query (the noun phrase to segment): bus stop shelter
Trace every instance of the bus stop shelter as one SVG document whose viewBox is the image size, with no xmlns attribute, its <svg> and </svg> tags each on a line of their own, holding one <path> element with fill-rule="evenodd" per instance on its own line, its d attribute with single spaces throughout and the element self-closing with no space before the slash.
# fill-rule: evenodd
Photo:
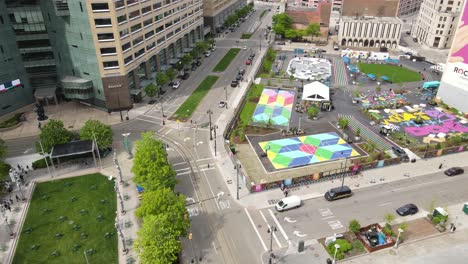
<svg viewBox="0 0 468 264">
<path fill-rule="evenodd" d="M 82 155 L 90 153 L 92 154 L 95 166 L 97 167 L 96 153 L 100 159 L 99 151 L 94 141 L 90 140 L 82 140 L 78 141 L 73 141 L 68 143 L 55 145 L 52 149 L 50 155 L 50 159 L 54 168 L 54 159 L 57 159 L 57 162 L 60 163 L 60 158 L 75 156 Z"/>
</svg>

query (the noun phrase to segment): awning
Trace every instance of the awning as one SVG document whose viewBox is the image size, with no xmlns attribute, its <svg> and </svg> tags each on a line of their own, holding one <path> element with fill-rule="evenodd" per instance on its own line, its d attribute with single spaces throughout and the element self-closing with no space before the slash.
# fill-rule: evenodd
<svg viewBox="0 0 468 264">
<path fill-rule="evenodd" d="M 387 76 L 381 76 L 381 79 L 384 81 L 390 81 L 390 78 Z"/>
<path fill-rule="evenodd" d="M 67 156 L 77 155 L 89 153 L 94 151 L 94 146 L 93 141 L 89 140 L 82 140 L 80 141 L 73 141 L 68 143 L 55 145 L 52 149 L 51 152 L 51 158 L 57 158 Z"/>
<path fill-rule="evenodd" d="M 40 88 L 36 90 L 34 94 L 35 98 L 39 99 L 50 98 L 54 98 L 56 94 L 56 87 L 51 87 L 47 88 Z"/>
<path fill-rule="evenodd" d="M 438 88 L 440 86 L 440 82 L 438 81 L 431 81 L 429 82 L 424 82 L 423 85 L 423 89 L 436 88 Z"/>
</svg>

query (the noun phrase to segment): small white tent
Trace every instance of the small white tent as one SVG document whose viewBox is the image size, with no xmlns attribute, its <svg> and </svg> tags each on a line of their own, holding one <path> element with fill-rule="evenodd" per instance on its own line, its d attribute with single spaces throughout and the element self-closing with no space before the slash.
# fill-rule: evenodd
<svg viewBox="0 0 468 264">
<path fill-rule="evenodd" d="M 320 82 L 316 81 L 305 85 L 304 86 L 302 97 L 302 101 L 314 101 L 318 102 L 325 101 L 329 101 L 330 99 L 330 92 L 329 87 Z"/>
</svg>

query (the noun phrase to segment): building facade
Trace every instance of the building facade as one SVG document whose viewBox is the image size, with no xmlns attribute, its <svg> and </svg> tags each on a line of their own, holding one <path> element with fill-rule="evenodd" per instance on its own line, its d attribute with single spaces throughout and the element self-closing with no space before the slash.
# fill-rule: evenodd
<svg viewBox="0 0 468 264">
<path fill-rule="evenodd" d="M 340 46 L 351 47 L 379 48 L 384 47 L 391 49 L 395 49 L 398 45 L 401 34 L 402 25 L 402 21 L 396 17 L 346 17 L 342 16 L 340 20 L 340 25 L 338 33 L 338 38 Z"/>
<path fill-rule="evenodd" d="M 289 1 L 288 2 L 288 8 L 292 7 L 301 8 L 317 8 L 319 4 L 322 1 L 316 0 L 291 0 Z"/>
<path fill-rule="evenodd" d="M 203 0 L 203 9 L 204 23 L 206 27 L 210 27 L 211 33 L 219 33 L 224 29 L 223 25 L 226 18 L 232 14 L 237 10 L 247 5 L 247 1 L 243 0 Z"/>
<path fill-rule="evenodd" d="M 400 2 L 398 12 L 398 16 L 406 16 L 416 14 L 420 9 L 423 0 L 400 0 Z"/>
<path fill-rule="evenodd" d="M 464 2 L 464 0 L 424 0 L 422 4 L 416 21 L 411 31 L 411 35 L 419 41 L 420 43 L 429 47 L 442 49 L 449 48 L 451 45 Z"/>
<path fill-rule="evenodd" d="M 9 54 L 18 55 L 21 60 L 18 64 L 17 76 L 11 76 L 21 80 L 29 94 L 28 100 L 23 100 L 24 104 L 31 103 L 31 93 L 38 99 L 50 98 L 56 94 L 65 99 L 76 100 L 108 111 L 131 109 L 133 102 L 141 98 L 144 85 L 150 83 L 154 78 L 155 73 L 175 65 L 184 54 L 190 52 L 197 42 L 203 39 L 203 19 L 202 0 L 93 0 L 89 1 L 43 0 L 6 0 L 6 9 L 0 7 L 0 14 L 5 24 L 0 24 L 0 30 L 4 31 L 8 27 L 13 29 L 10 46 L 17 46 L 16 50 L 11 47 Z M 0 73 L 2 79 L 11 77 L 5 77 Z M 1 95 L 0 102 L 4 103 Z"/>
</svg>

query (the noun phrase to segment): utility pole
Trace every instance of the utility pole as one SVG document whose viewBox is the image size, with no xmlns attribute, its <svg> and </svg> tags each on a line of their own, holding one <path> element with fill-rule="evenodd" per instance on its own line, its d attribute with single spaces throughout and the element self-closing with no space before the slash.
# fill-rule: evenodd
<svg viewBox="0 0 468 264">
<path fill-rule="evenodd" d="M 214 144 L 215 156 L 216 158 L 217 146 L 216 133 L 216 129 L 219 127 L 216 125 L 213 126 L 214 134 Z"/>
<path fill-rule="evenodd" d="M 127 248 L 125 243 L 125 239 L 122 232 L 120 225 L 118 221 L 118 219 L 116 216 L 115 221 L 115 227 L 118 233 L 120 238 L 121 238 L 121 240 L 123 247 L 123 252 L 125 256 L 128 252 L 128 248 Z"/>
<path fill-rule="evenodd" d="M 210 136 L 210 140 L 213 140 L 212 130 L 211 115 L 212 114 L 214 113 L 210 110 L 212 109 L 209 109 L 207 112 L 207 113 L 209 116 L 209 124 Z"/>
<path fill-rule="evenodd" d="M 345 163 L 342 173 L 342 183 L 341 187 L 343 188 L 344 184 L 344 180 L 347 170 L 347 158 L 348 160 L 347 156 L 345 159 Z"/>
<path fill-rule="evenodd" d="M 241 167 L 241 164 L 240 164 L 236 162 L 236 167 L 235 167 L 237 171 L 237 200 L 239 200 L 239 185 L 240 187 L 239 182 L 239 171 Z"/>
<path fill-rule="evenodd" d="M 272 226 L 268 228 L 267 232 L 270 233 L 270 246 L 269 253 L 270 251 L 269 258 L 269 264 L 273 263 L 272 262 L 273 253 L 272 250 L 273 232 L 276 232 L 277 230 L 276 226 Z"/>
<path fill-rule="evenodd" d="M 162 124 L 165 125 L 165 118 L 166 116 L 164 114 L 163 104 L 162 100 L 160 100 L 161 110 L 162 118 L 162 122 L 163 120 Z"/>
</svg>

